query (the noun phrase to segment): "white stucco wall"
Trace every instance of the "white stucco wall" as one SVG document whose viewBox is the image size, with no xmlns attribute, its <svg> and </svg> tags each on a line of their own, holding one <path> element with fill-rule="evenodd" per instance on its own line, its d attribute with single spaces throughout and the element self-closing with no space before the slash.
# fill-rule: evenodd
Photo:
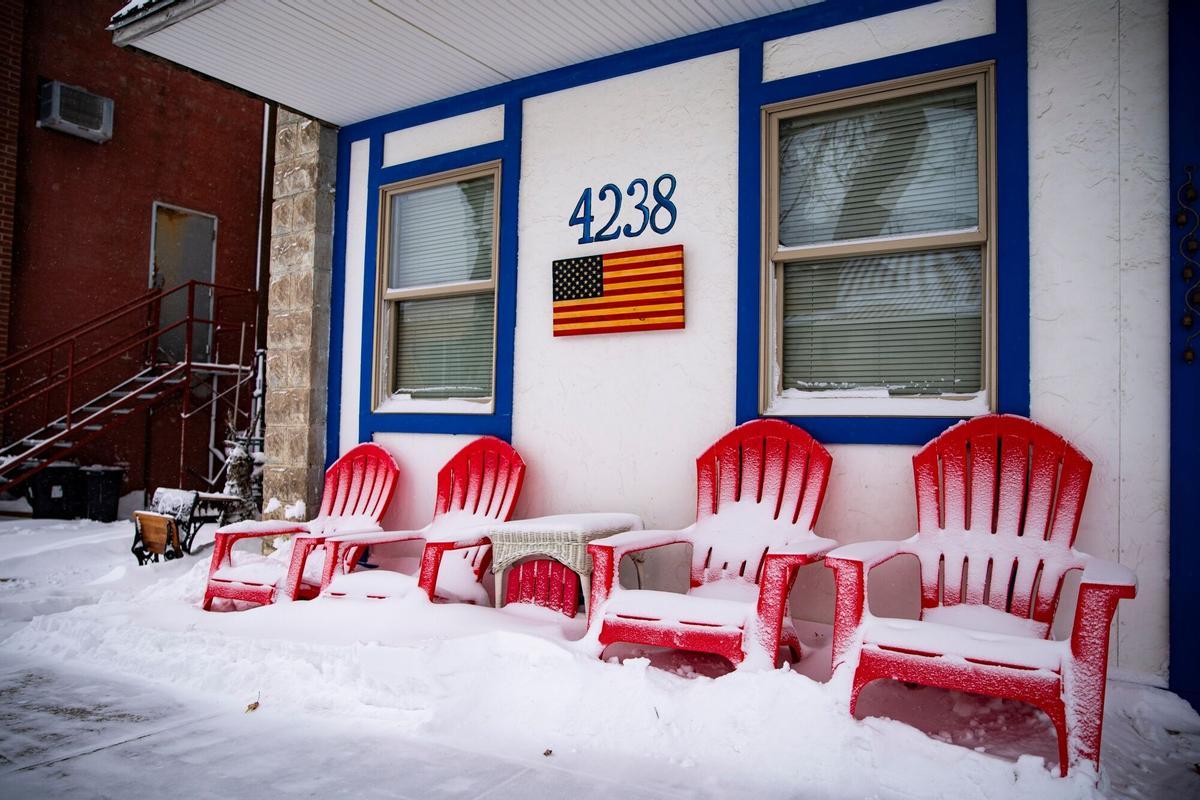
<svg viewBox="0 0 1200 800">
<path fill-rule="evenodd" d="M 523 112 L 519 274 L 515 352 L 513 443 L 531 459 L 523 510 L 537 515 L 565 509 L 630 509 L 642 514 L 649 526 L 682 526 L 694 517 L 694 457 L 734 420 L 737 208 L 737 53 L 729 52 L 526 100 Z M 554 338 L 551 334 L 551 261 L 576 255 L 683 243 L 685 247 L 685 330 Z M 612 182 L 625 187 L 635 176 L 652 180 L 665 171 L 677 176 L 678 221 L 669 233 L 578 246 L 579 228 L 566 225 L 582 189 Z"/>
<path fill-rule="evenodd" d="M 737 211 L 737 55 L 729 52 L 530 99 L 524 102 L 512 439 L 530 466 L 518 515 L 602 509 L 636 511 L 652 526 L 676 527 L 693 520 L 695 456 L 734 423 Z M 1122 606 L 1113 653 L 1113 665 L 1146 680 L 1165 677 L 1167 654 L 1167 363 L 1166 0 L 1031 0 L 1029 20 L 1030 102 L 1031 368 L 1032 416 L 1074 440 L 1095 463 L 1079 547 L 1137 569 L 1141 583 L 1138 599 Z M 551 262 L 557 258 L 675 243 L 686 247 L 686 315 L 685 330 L 553 339 L 551 335 Z M 817 531 L 845 542 L 907 536 L 915 525 L 909 446 L 831 446 L 835 466 Z M 582 189 L 666 173 L 677 175 L 679 220 L 670 234 L 581 246 L 567 221 Z M 470 437 L 388 434 L 376 438 L 398 455 L 405 475 L 388 523 L 403 527 L 423 524 L 431 513 L 435 470 Z M 833 602 L 828 571 L 817 567 L 802 573 L 793 602 L 796 615 L 829 621 Z M 873 584 L 880 611 L 916 611 L 916 590 L 907 565 L 889 565 Z M 820 31 L 804 34 L 806 42 L 848 64 L 878 56 L 872 37 L 839 37 L 823 44 Z M 979 2 L 939 3 L 976 26 L 991 23 Z M 682 561 L 650 565 L 657 585 L 681 586 Z M 347 316 L 346 381 L 357 375 L 358 344 Z M 889 39 L 889 52 L 925 45 L 929 32 L 918 25 L 907 42 Z M 343 434 L 358 422 L 345 404 L 351 387 L 343 385 Z"/>
<path fill-rule="evenodd" d="M 1121 604 L 1114 662 L 1125 670 L 1164 676 L 1167 656 L 1168 462 L 1168 339 L 1167 36 L 1165 0 L 1088 1 L 1038 0 L 1029 4 L 1030 66 L 1031 412 L 1039 421 L 1068 435 L 1095 463 L 1077 546 L 1088 552 L 1124 563 L 1138 571 L 1139 598 Z"/>
</svg>

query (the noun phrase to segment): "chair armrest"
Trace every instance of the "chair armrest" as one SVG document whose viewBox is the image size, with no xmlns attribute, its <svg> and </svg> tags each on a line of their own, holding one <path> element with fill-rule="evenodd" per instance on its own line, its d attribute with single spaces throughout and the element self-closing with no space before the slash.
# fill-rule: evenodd
<svg viewBox="0 0 1200 800">
<path fill-rule="evenodd" d="M 1099 587 L 1118 587 L 1124 590 L 1119 596 L 1123 598 L 1131 598 L 1136 595 L 1137 583 L 1136 575 L 1133 570 L 1123 565 L 1092 556 L 1086 556 L 1080 585 L 1089 585 Z"/>
<path fill-rule="evenodd" d="M 907 540 L 878 540 L 853 543 L 837 547 L 826 554 L 826 563 L 833 568 L 839 565 L 830 562 L 843 562 L 847 565 L 852 564 L 860 565 L 867 571 L 898 555 L 911 553 Z"/>
<path fill-rule="evenodd" d="M 346 533 L 329 536 L 324 539 L 326 554 L 321 581 L 322 593 L 337 575 L 351 571 L 353 565 L 345 563 L 348 557 L 355 561 L 363 548 L 370 546 L 411 541 L 423 541 L 427 528 L 415 530 L 389 531 L 371 531 L 356 533 Z"/>
<path fill-rule="evenodd" d="M 793 543 L 777 548 L 773 548 L 767 552 L 765 559 L 770 560 L 786 561 L 797 566 L 812 563 L 823 558 L 833 549 L 838 547 L 838 543 L 834 540 L 815 536 L 809 540 Z"/>
<path fill-rule="evenodd" d="M 835 548 L 826 554 L 824 564 L 835 571 L 835 594 L 833 660 L 833 667 L 835 672 L 847 658 L 852 648 L 866 608 L 867 586 L 867 575 L 871 569 L 898 555 L 912 552 L 911 542 L 907 540 L 878 540 L 853 543 Z"/>
<path fill-rule="evenodd" d="M 619 587 L 617 580 L 620 560 L 625 555 L 640 551 L 680 543 L 692 545 L 692 528 L 680 530 L 629 531 L 595 540 L 588 545 L 587 550 L 593 564 L 591 583 L 591 599 L 588 605 L 589 632 L 603 616 L 603 608 L 614 589 Z"/>
<path fill-rule="evenodd" d="M 1103 676 L 1106 671 L 1108 647 L 1111 624 L 1120 600 L 1133 598 L 1136 594 L 1136 578 L 1130 570 L 1119 565 L 1088 557 L 1079 589 L 1070 640 L 1071 652 L 1077 662 L 1090 664 L 1090 674 Z"/>
<path fill-rule="evenodd" d="M 215 532 L 214 547 L 209 572 L 210 576 L 223 566 L 230 564 L 233 546 L 242 539 L 257 538 L 295 534 L 304 534 L 309 532 L 305 524 L 279 520 L 257 521 L 248 520 L 224 526 Z"/>
<path fill-rule="evenodd" d="M 631 553 L 678 543 L 692 544 L 691 529 L 683 530 L 666 530 L 628 531 L 592 541 L 588 546 L 588 551 L 594 555 L 593 548 L 612 551 L 618 557 Z"/>
<path fill-rule="evenodd" d="M 266 520 L 260 521 L 246 520 L 221 527 L 217 530 L 215 535 L 219 537 L 231 537 L 235 539 L 254 538 L 302 533 L 308 533 L 309 529 L 306 523 L 283 520 Z"/>
<path fill-rule="evenodd" d="M 386 531 L 370 531 L 341 533 L 325 537 L 326 544 L 336 544 L 342 547 L 351 546 L 369 546 L 417 540 L 425 540 L 425 528 L 414 530 Z"/>
<path fill-rule="evenodd" d="M 453 529 L 425 535 L 427 545 L 434 545 L 445 550 L 462 549 L 490 544 L 489 534 L 493 528 L 489 526 L 474 526 L 461 529 Z"/>
</svg>

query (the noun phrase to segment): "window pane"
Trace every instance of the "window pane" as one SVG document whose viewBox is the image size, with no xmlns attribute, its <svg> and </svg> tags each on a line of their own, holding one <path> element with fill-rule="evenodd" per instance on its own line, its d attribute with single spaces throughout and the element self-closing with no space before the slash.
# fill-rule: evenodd
<svg viewBox="0 0 1200 800">
<path fill-rule="evenodd" d="M 978 172 L 976 88 L 970 85 L 834 111 L 784 119 L 780 122 L 779 237 L 782 246 L 796 246 L 865 238 L 978 228 Z"/>
<path fill-rule="evenodd" d="M 485 280 L 491 278 L 494 210 L 494 178 L 490 175 L 390 196 L 390 263 L 388 267 L 388 288 L 397 289 L 471 280 Z"/>
<path fill-rule="evenodd" d="M 783 265 L 782 389 L 813 391 L 886 387 L 890 394 L 909 395 L 976 392 L 981 389 L 982 356 L 982 261 L 978 247 L 945 251 L 859 257 L 817 262 L 794 262 Z"/>
<path fill-rule="evenodd" d="M 494 292 L 394 302 L 394 327 L 392 392 L 417 399 L 486 398 L 492 395 L 494 323 Z"/>
</svg>

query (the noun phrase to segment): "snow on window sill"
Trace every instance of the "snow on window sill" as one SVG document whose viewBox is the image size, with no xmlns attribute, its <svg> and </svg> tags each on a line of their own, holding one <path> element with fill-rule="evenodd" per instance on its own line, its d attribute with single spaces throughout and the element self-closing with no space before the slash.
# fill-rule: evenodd
<svg viewBox="0 0 1200 800">
<path fill-rule="evenodd" d="M 904 417 L 970 417 L 990 412 L 987 393 L 983 391 L 962 395 L 931 397 L 888 396 L 886 389 L 864 389 L 844 391 L 805 391 L 789 389 L 772 399 L 764 412 L 764 416 L 798 417 L 817 416 Z"/>
<path fill-rule="evenodd" d="M 493 398 L 479 399 L 456 398 L 440 399 L 417 399 L 397 395 L 385 399 L 375 407 L 374 412 L 392 414 L 417 413 L 450 414 L 492 414 L 494 410 Z"/>
</svg>

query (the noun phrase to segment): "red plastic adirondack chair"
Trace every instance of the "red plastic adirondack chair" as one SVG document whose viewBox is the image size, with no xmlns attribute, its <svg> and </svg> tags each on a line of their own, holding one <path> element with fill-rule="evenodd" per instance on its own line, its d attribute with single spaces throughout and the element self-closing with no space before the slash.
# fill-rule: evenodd
<svg viewBox="0 0 1200 800">
<path fill-rule="evenodd" d="M 419 569 L 418 586 L 433 600 L 443 559 L 451 550 L 462 561 L 454 567 L 469 570 L 469 580 L 478 585 L 491 563 L 491 543 L 472 529 L 510 519 L 523 484 L 525 464 L 515 449 L 497 437 L 485 436 L 470 443 L 449 460 L 438 473 L 437 492 L 433 522 L 418 530 L 330 536 L 326 541 L 328 554 L 320 588 L 331 596 L 343 596 L 347 593 L 330 586 L 336 577 L 352 572 L 366 547 L 420 540 L 425 543 Z M 370 591 L 368 597 L 387 596 L 381 591 Z"/>
<path fill-rule="evenodd" d="M 314 597 L 318 591 L 316 575 L 305 575 L 309 555 L 322 544 L 327 536 L 338 531 L 360 531 L 379 530 L 379 522 L 393 495 L 399 471 L 395 461 L 387 451 L 372 442 L 355 446 L 326 471 L 321 507 L 316 519 L 301 523 L 285 521 L 249 521 L 226 526 L 217 531 L 203 606 L 208 611 L 216 597 L 262 604 L 273 602 L 279 595 L 292 599 Z M 240 539 L 294 534 L 290 563 L 277 558 L 246 555 L 237 566 L 232 564 L 232 548 Z"/>
<path fill-rule="evenodd" d="M 717 653 L 738 667 L 749 657 L 756 665 L 773 665 L 782 642 L 798 660 L 800 644 L 785 609 L 797 567 L 817 561 L 837 543 L 813 534 L 832 464 L 830 453 L 801 428 L 776 419 L 749 421 L 726 434 L 697 459 L 697 523 L 681 531 L 634 531 L 601 539 L 588 546 L 594 563 L 588 635 L 597 637 L 601 648 L 618 641 Z M 692 545 L 690 588 L 687 593 L 622 589 L 617 578 L 617 568 L 623 555 L 676 543 Z"/>
<path fill-rule="evenodd" d="M 885 678 L 1025 701 L 1049 714 L 1058 732 L 1061 773 L 1067 774 L 1068 764 L 1087 759 L 1099 765 L 1109 630 L 1119 599 L 1135 596 L 1136 578 L 1131 570 L 1073 550 L 1092 463 L 1064 439 L 1026 418 L 991 414 L 955 425 L 913 456 L 919 533 L 904 541 L 861 542 L 840 547 L 827 555 L 826 564 L 837 573 L 833 667 L 852 669 L 851 714 L 864 684 Z M 866 608 L 867 575 L 872 568 L 902 553 L 918 557 L 921 571 L 921 620 L 874 618 Z M 1070 641 L 1053 641 L 1050 634 L 1065 574 L 1083 569 Z"/>
</svg>

